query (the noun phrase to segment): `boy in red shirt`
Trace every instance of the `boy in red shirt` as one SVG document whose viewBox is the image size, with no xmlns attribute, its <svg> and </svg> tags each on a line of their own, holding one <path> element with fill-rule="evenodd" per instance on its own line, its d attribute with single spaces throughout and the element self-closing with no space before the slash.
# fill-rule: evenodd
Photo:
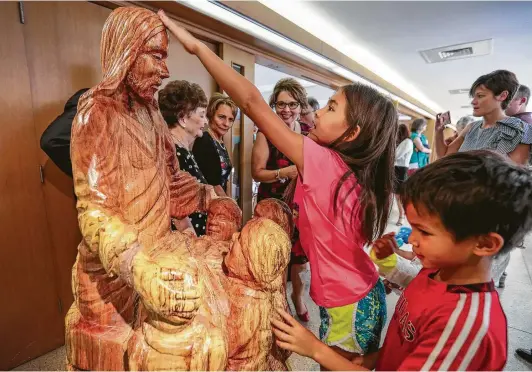
<svg viewBox="0 0 532 372">
<path fill-rule="evenodd" d="M 500 252 L 507 251 L 516 245 L 532 227 L 532 175 L 529 170 L 510 163 L 500 155 L 484 150 L 453 154 L 417 171 L 405 184 L 402 198 L 408 220 L 413 230 L 409 240 L 418 259 L 423 265 L 421 272 L 409 283 L 398 302 L 382 348 L 378 351 L 348 360 L 339 355 L 318 340 L 284 311 L 278 311 L 285 322 L 272 320 L 278 346 L 315 359 L 322 367 L 331 370 L 503 370 L 507 357 L 507 321 L 490 276 L 491 259 Z M 389 257 L 397 247 L 392 235 L 386 235 L 373 244 L 378 259 Z"/>
</svg>

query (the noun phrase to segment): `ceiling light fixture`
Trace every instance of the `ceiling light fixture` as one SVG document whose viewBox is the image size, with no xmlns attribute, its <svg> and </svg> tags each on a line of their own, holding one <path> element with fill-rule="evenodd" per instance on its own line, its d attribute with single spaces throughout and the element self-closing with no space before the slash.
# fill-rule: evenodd
<svg viewBox="0 0 532 372">
<path fill-rule="evenodd" d="M 331 71 L 353 82 L 359 82 L 371 86 L 392 99 L 424 116 L 434 119 L 434 115 L 402 98 L 395 95 L 389 92 L 383 88 L 369 81 L 315 52 L 279 34 L 272 30 L 237 13 L 226 7 L 222 4 L 205 0 L 187 0 L 180 3 L 247 33 L 311 62 Z M 438 106 L 436 110 L 433 105 L 426 105 L 437 111 L 442 111 Z"/>
</svg>

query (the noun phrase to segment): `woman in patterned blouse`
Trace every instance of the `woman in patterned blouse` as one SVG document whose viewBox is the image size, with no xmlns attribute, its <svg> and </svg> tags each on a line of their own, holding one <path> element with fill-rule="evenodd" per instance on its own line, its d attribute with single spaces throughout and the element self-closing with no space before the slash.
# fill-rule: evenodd
<svg viewBox="0 0 532 372">
<path fill-rule="evenodd" d="M 209 123 L 207 131 L 199 138 L 195 142 L 192 150 L 198 165 L 207 182 L 215 188 L 216 193 L 220 196 L 226 196 L 227 184 L 232 168 L 231 160 L 223 141 L 223 136 L 230 130 L 234 123 L 237 113 L 237 107 L 233 101 L 228 97 L 220 93 L 215 93 L 211 98 L 206 112 Z"/>
<path fill-rule="evenodd" d="M 208 183 L 201 171 L 192 152 L 192 147 L 195 140 L 203 135 L 203 129 L 207 123 L 206 114 L 207 98 L 201 87 L 197 84 L 186 81 L 172 81 L 165 86 L 159 93 L 159 104 L 160 110 L 170 130 L 176 149 L 176 154 L 179 161 L 180 169 L 188 172 L 200 182 L 208 185 Z M 200 236 L 205 234 L 207 217 L 205 213 L 196 212 L 189 216 L 193 227 L 197 235 Z"/>
<path fill-rule="evenodd" d="M 473 107 L 473 115 L 482 119 L 469 124 L 450 145 L 445 145 L 443 137 L 444 124 L 440 115 L 437 116 L 435 141 L 437 154 L 440 157 L 457 152 L 485 149 L 494 151 L 505 155 L 518 164 L 526 165 L 529 159 L 532 139 L 525 135 L 526 123 L 517 118 L 507 116 L 504 111 L 519 88 L 519 83 L 515 74 L 505 70 L 498 70 L 477 78 L 470 90 L 470 95 L 473 99 L 471 103 Z M 510 256 L 509 252 L 495 257 L 492 266 L 492 276 L 494 281 L 500 287 L 504 287 L 506 275 L 505 270 L 509 262 Z"/>
</svg>

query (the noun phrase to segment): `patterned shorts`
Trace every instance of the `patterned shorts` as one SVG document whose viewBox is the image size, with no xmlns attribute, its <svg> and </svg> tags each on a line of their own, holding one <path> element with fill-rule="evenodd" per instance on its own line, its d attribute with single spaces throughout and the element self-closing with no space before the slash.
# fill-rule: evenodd
<svg viewBox="0 0 532 372">
<path fill-rule="evenodd" d="M 378 350 L 380 343 L 381 333 L 386 322 L 387 313 L 385 288 L 380 278 L 371 291 L 362 299 L 356 303 L 334 308 L 326 308 L 320 307 L 320 313 L 321 323 L 319 331 L 321 341 L 330 346 L 335 346 L 341 349 L 352 353 L 361 354 L 367 354 Z"/>
</svg>

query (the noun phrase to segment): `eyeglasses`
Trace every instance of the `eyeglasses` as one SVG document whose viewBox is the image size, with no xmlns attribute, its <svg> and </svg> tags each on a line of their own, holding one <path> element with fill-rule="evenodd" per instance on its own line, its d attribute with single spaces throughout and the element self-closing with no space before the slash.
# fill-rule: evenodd
<svg viewBox="0 0 532 372">
<path fill-rule="evenodd" d="M 275 103 L 276 108 L 280 110 L 281 110 L 285 109 L 288 105 L 289 109 L 294 110 L 296 109 L 300 106 L 299 102 L 296 101 L 288 102 L 279 101 Z"/>
</svg>

